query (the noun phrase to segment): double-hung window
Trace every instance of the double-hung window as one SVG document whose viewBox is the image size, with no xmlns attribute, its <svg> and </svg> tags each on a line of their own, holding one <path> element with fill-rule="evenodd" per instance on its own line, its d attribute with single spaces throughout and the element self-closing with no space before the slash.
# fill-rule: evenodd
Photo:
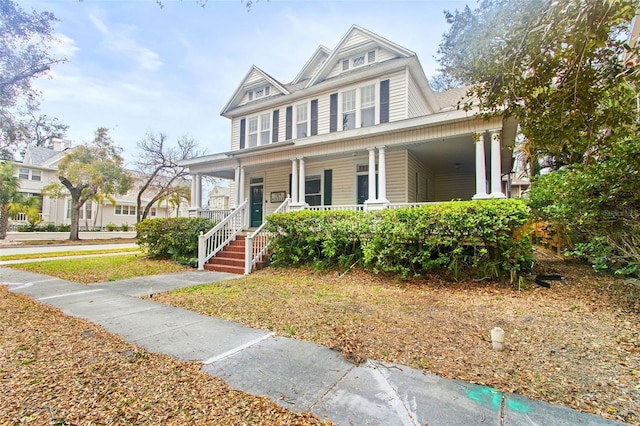
<svg viewBox="0 0 640 426">
<path fill-rule="evenodd" d="M 360 91 L 361 96 L 360 109 L 360 115 L 361 127 L 371 126 L 375 124 L 375 85 L 370 85 L 361 88 Z"/>
<path fill-rule="evenodd" d="M 257 146 L 258 138 L 258 117 L 252 117 L 248 119 L 247 144 L 248 147 L 253 147 Z"/>
<path fill-rule="evenodd" d="M 355 129 L 356 125 L 356 88 L 342 93 L 342 126 L 343 130 Z"/>
<path fill-rule="evenodd" d="M 260 115 L 260 145 L 266 145 L 270 143 L 270 139 L 271 121 L 270 119 L 271 115 L 269 112 L 264 114 Z"/>
<path fill-rule="evenodd" d="M 19 170 L 19 176 L 18 174 L 19 179 L 29 180 L 30 171 L 29 169 L 21 168 Z"/>
<path fill-rule="evenodd" d="M 300 104 L 295 107 L 296 115 L 296 138 L 300 138 L 307 137 L 308 133 L 308 106 L 305 102 L 305 104 Z"/>
</svg>

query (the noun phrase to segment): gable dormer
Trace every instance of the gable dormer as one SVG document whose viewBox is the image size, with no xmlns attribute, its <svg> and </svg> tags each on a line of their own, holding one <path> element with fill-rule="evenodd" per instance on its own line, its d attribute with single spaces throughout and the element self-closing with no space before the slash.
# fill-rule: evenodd
<svg viewBox="0 0 640 426">
<path fill-rule="evenodd" d="M 324 64 L 327 58 L 330 56 L 331 52 L 329 49 L 322 45 L 321 44 L 308 61 L 300 72 L 291 83 L 293 85 L 297 84 L 301 82 L 306 81 L 313 77 Z"/>
<path fill-rule="evenodd" d="M 282 84 L 254 65 L 251 68 L 227 104 L 226 104 L 221 113 L 223 116 L 231 110 L 241 106 L 279 95 L 288 95 L 289 91 Z"/>
<path fill-rule="evenodd" d="M 371 32 L 356 25 L 353 25 L 337 46 L 305 86 L 308 87 L 334 77 L 349 73 L 394 59 L 416 57 L 415 53 Z"/>
</svg>

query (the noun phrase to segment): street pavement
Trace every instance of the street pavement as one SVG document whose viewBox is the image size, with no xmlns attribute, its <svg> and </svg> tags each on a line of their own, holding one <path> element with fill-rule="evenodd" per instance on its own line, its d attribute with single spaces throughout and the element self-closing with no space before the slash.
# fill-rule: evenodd
<svg viewBox="0 0 640 426">
<path fill-rule="evenodd" d="M 267 396 L 277 404 L 297 412 L 309 411 L 320 418 L 329 420 L 339 425 L 430 425 L 610 425 L 621 424 L 597 416 L 494 389 L 457 380 L 449 380 L 401 365 L 370 360 L 358 366 L 346 361 L 339 352 L 319 345 L 290 338 L 278 337 L 269 331 L 254 329 L 235 323 L 160 304 L 136 297 L 174 289 L 235 278 L 236 275 L 203 271 L 152 276 L 86 286 L 52 277 L 8 268 L 0 268 L 0 282 L 9 286 L 10 291 L 24 294 L 42 303 L 58 307 L 65 314 L 83 318 L 102 326 L 106 330 L 150 351 L 165 354 L 180 360 L 200 361 L 208 374 L 221 378 L 233 387 L 254 394 Z"/>
</svg>

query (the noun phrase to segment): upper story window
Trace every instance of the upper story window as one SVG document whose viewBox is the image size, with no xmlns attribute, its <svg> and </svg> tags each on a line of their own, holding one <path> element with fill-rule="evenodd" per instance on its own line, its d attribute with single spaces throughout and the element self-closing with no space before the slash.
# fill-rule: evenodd
<svg viewBox="0 0 640 426">
<path fill-rule="evenodd" d="M 247 119 L 247 124 L 246 147 L 254 147 L 260 145 L 265 145 L 270 143 L 271 133 L 271 113 L 265 113 L 258 116 L 251 117 Z"/>
<path fill-rule="evenodd" d="M 365 57 L 364 55 L 360 55 L 353 58 L 353 66 L 355 67 L 360 66 L 365 64 Z"/>
<path fill-rule="evenodd" d="M 42 179 L 42 172 L 39 170 L 32 170 L 31 173 L 31 180 L 37 181 L 41 181 Z"/>
<path fill-rule="evenodd" d="M 20 179 L 26 180 L 41 181 L 42 179 L 42 171 L 38 170 L 33 170 L 25 168 L 19 168 L 18 173 L 19 180 Z"/>
<path fill-rule="evenodd" d="M 354 56 L 342 60 L 342 71 L 346 71 L 352 68 L 354 68 L 375 62 L 376 60 L 376 50 L 372 50 L 367 52 L 358 54 Z"/>
<path fill-rule="evenodd" d="M 377 124 L 377 115 L 380 107 L 378 99 L 378 87 L 375 83 L 345 91 L 340 93 L 340 100 L 338 116 L 342 121 L 342 130 L 347 130 L 370 126 Z"/>
<path fill-rule="evenodd" d="M 258 87 L 258 88 L 251 90 L 247 92 L 248 99 L 249 101 L 253 101 L 255 99 L 259 99 L 263 97 L 271 95 L 270 94 L 270 86 L 268 85 L 266 86 Z"/>
<path fill-rule="evenodd" d="M 19 179 L 29 180 L 30 171 L 29 169 L 21 168 L 20 167 L 18 175 Z"/>
<path fill-rule="evenodd" d="M 360 107 L 360 117 L 361 127 L 371 126 L 375 124 L 375 85 L 370 85 L 364 87 L 360 89 L 361 98 Z"/>
<path fill-rule="evenodd" d="M 356 88 L 342 93 L 342 129 L 345 130 L 354 129 L 356 121 Z"/>
<path fill-rule="evenodd" d="M 300 138 L 308 136 L 308 106 L 305 102 L 305 104 L 296 105 L 295 110 L 296 138 Z"/>
</svg>

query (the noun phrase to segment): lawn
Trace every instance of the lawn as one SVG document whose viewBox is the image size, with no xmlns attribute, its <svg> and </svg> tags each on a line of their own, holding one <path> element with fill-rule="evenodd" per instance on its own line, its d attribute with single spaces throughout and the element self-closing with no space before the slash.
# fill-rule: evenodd
<svg viewBox="0 0 640 426">
<path fill-rule="evenodd" d="M 134 252 L 140 252 L 140 248 L 123 248 L 119 249 L 112 249 L 90 250 L 81 250 L 58 252 L 34 253 L 27 253 L 8 255 L 0 255 L 0 261 L 29 259 L 50 258 L 70 256 L 88 255 L 121 253 Z"/>
<path fill-rule="evenodd" d="M 69 259 L 64 259 L 11 265 L 12 268 L 58 277 L 62 279 L 84 284 L 113 281 L 142 276 L 194 270 L 192 268 L 186 267 L 169 260 L 152 260 L 142 255 L 118 255 L 116 256 L 92 257 Z"/>
<path fill-rule="evenodd" d="M 278 406 L 266 398 L 254 396 L 233 389 L 220 380 L 200 371 L 201 364 L 180 362 L 166 356 L 147 352 L 106 332 L 101 328 L 86 321 L 64 315 L 57 309 L 39 304 L 24 296 L 8 292 L 6 287 L 0 286 L 0 309 L 2 316 L 0 323 L 0 424 L 77 425 L 101 424 L 126 425 L 150 424 L 155 425 L 313 425 L 322 423 L 309 414 L 296 414 Z"/>
<path fill-rule="evenodd" d="M 597 274 L 589 266 L 566 262 L 549 257 L 538 261 L 536 272 L 562 274 L 565 281 L 553 282 L 550 289 L 537 286 L 531 281 L 520 290 L 506 284 L 469 280 L 458 283 L 445 283 L 436 277 L 407 281 L 354 270 L 341 277 L 337 272 L 323 273 L 302 269 L 268 269 L 242 278 L 155 295 L 154 300 L 254 327 L 272 330 L 283 336 L 288 336 L 340 349 L 346 357 L 356 363 L 368 358 L 396 362 L 443 376 L 491 386 L 610 418 L 633 423 L 640 422 L 640 338 L 638 326 L 640 318 L 640 285 L 606 274 Z M 506 331 L 507 350 L 499 353 L 491 349 L 490 330 L 497 325 Z"/>
</svg>

